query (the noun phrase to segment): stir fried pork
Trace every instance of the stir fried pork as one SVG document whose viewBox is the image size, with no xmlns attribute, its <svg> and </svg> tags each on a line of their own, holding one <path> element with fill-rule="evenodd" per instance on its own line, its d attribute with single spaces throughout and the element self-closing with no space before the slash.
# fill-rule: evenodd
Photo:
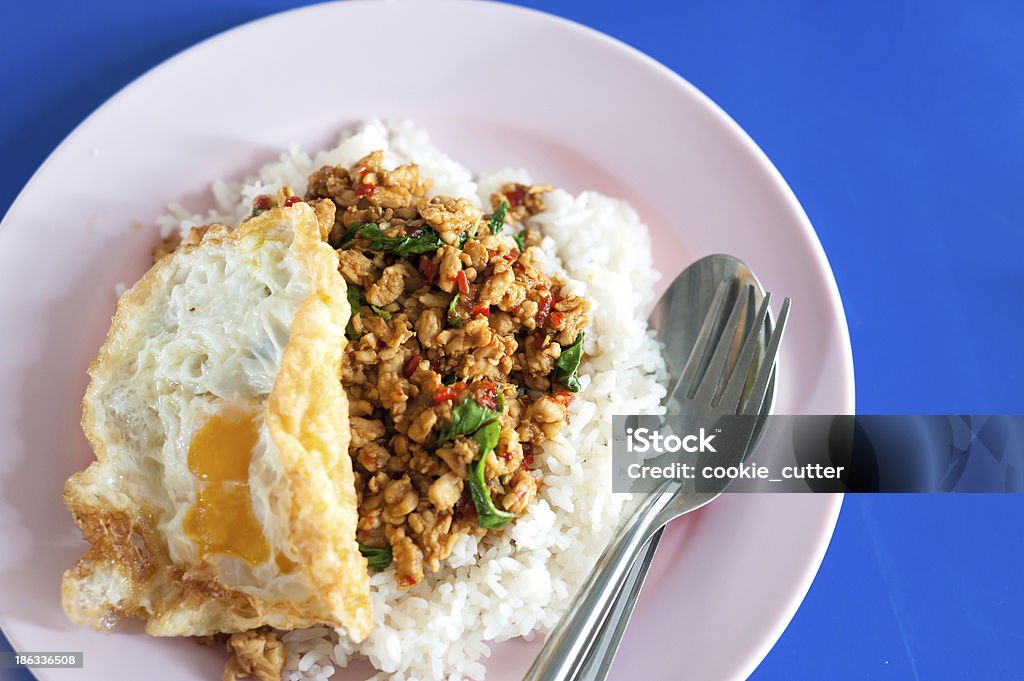
<svg viewBox="0 0 1024 681">
<path fill-rule="evenodd" d="M 351 447 L 359 499 L 358 539 L 373 567 L 395 561 L 399 587 L 408 588 L 423 579 L 425 570 L 436 571 L 451 552 L 459 534 L 495 531 L 525 512 L 538 493 L 532 454 L 544 440 L 555 437 L 567 421 L 566 409 L 578 385 L 576 374 L 589 304 L 534 266 L 541 236 L 521 224 L 543 209 L 544 186 L 506 185 L 492 197 L 489 215 L 464 198 L 427 197 L 430 184 L 413 165 L 383 170 L 381 152 L 373 152 L 352 168 L 324 167 L 311 175 L 306 201 L 329 199 L 338 209 L 330 239 L 339 252 L 340 271 L 348 283 L 353 312 L 341 378 L 350 399 Z"/>
</svg>

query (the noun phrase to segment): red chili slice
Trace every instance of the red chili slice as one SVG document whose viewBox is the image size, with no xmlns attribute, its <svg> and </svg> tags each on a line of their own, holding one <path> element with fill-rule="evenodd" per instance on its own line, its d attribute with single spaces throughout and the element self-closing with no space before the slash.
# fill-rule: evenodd
<svg viewBox="0 0 1024 681">
<path fill-rule="evenodd" d="M 403 370 L 403 375 L 408 379 L 414 374 L 422 358 L 420 354 L 415 354 L 406 364 Z"/>
<path fill-rule="evenodd" d="M 552 296 L 548 295 L 541 298 L 538 302 L 538 311 L 535 317 L 535 322 L 537 327 L 542 327 L 547 322 L 550 312 L 553 300 Z"/>
<path fill-rule="evenodd" d="M 457 395 L 453 386 L 444 386 L 436 391 L 433 396 L 433 401 L 435 405 L 440 404 L 446 401 L 451 400 Z"/>
<path fill-rule="evenodd" d="M 482 381 L 477 389 L 476 398 L 479 404 L 492 410 L 497 410 L 497 403 L 498 389 L 496 384 L 491 381 Z"/>
<path fill-rule="evenodd" d="M 362 183 L 356 186 L 354 191 L 357 197 L 373 196 L 378 190 L 377 186 L 372 184 Z"/>
<path fill-rule="evenodd" d="M 267 210 L 274 206 L 273 199 L 268 195 L 262 194 L 254 198 L 253 203 L 253 208 L 260 210 Z"/>
<path fill-rule="evenodd" d="M 490 306 L 477 305 L 472 308 L 470 312 L 471 316 L 481 315 L 487 317 L 489 316 L 490 310 Z"/>
<path fill-rule="evenodd" d="M 550 318 L 551 325 L 555 327 L 560 327 L 564 319 L 564 314 L 558 311 L 556 311 L 551 313 Z"/>
<path fill-rule="evenodd" d="M 303 202 L 303 198 L 296 196 L 291 196 L 286 199 L 284 203 L 284 207 L 290 207 L 298 203 Z"/>
<path fill-rule="evenodd" d="M 460 270 L 456 276 L 456 283 L 460 292 L 464 295 L 468 295 L 470 291 L 469 288 L 469 284 L 468 280 L 464 271 Z"/>
<path fill-rule="evenodd" d="M 505 193 L 504 195 L 511 207 L 522 205 L 525 197 L 525 193 L 522 189 L 518 188 Z"/>
</svg>

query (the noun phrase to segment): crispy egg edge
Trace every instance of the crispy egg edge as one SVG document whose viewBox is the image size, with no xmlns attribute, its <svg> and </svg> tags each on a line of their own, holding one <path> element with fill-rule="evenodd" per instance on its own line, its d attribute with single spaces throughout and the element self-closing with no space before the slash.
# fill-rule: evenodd
<svg viewBox="0 0 1024 681">
<path fill-rule="evenodd" d="M 323 241 L 333 225 L 334 205 L 322 200 L 313 206 L 303 203 L 269 210 L 245 221 L 235 231 L 221 225 L 211 229 L 205 239 L 235 242 L 280 220 L 287 220 L 295 231 L 291 248 L 311 276 L 311 293 L 296 312 L 275 382 L 264 408 L 265 423 L 288 475 L 292 498 L 304 500 L 292 506 L 289 528 L 302 569 L 321 596 L 321 612 L 275 612 L 256 597 L 218 582 L 214 571 L 171 566 L 166 543 L 157 528 L 157 514 L 140 500 L 121 499 L 122 508 L 100 508 L 85 494 L 93 477 L 104 472 L 109 455 L 96 429 L 91 404 L 112 345 L 132 311 L 146 304 L 156 291 L 165 269 L 174 266 L 175 254 L 158 261 L 120 300 L 103 346 L 89 368 L 90 384 L 83 401 L 82 428 L 97 458 L 87 469 L 73 475 L 64 486 L 63 499 L 91 547 L 75 566 L 66 572 L 61 583 L 62 601 L 71 621 L 106 630 L 121 616 L 147 620 L 146 631 L 153 635 L 194 635 L 240 631 L 277 622 L 299 627 L 322 623 L 343 627 L 354 641 L 363 641 L 373 627 L 367 567 L 355 540 L 357 513 L 352 465 L 348 453 L 349 435 L 347 398 L 338 377 L 346 340 L 344 329 L 351 314 L 334 250 Z M 118 580 L 128 587 L 115 602 L 90 600 L 88 589 L 104 589 L 104 580 Z M 183 254 L 200 247 L 202 243 L 182 246 Z"/>
</svg>

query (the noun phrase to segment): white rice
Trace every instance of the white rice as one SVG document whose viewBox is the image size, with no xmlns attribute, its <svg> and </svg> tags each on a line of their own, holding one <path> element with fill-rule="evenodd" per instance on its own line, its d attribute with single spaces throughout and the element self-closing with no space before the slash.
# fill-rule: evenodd
<svg viewBox="0 0 1024 681">
<path fill-rule="evenodd" d="M 378 671 L 373 680 L 484 679 L 485 667 L 480 660 L 490 655 L 489 643 L 551 629 L 607 542 L 628 496 L 611 493 L 611 415 L 661 412 L 663 365 L 657 344 L 642 317 L 653 296 L 654 272 L 647 230 L 627 203 L 588 191 L 575 196 L 557 189 L 545 197 L 546 210 L 532 218 L 532 226 L 543 232 L 544 270 L 571 278 L 573 287 L 591 301 L 591 325 L 587 330 L 580 376 L 582 389 L 570 406 L 571 425 L 536 458 L 542 481 L 539 496 L 528 513 L 496 536 L 462 537 L 438 574 L 429 574 L 421 583 L 406 591 L 396 589 L 393 567 L 371 576 L 376 623 L 372 636 L 359 645 L 326 626 L 283 634 L 287 650 L 285 678 L 291 681 L 322 681 L 353 659 L 365 656 Z M 235 225 L 250 212 L 254 196 L 275 193 L 280 185 L 290 185 L 298 196 L 305 193 L 307 175 L 324 164 L 351 165 L 371 151 L 383 148 L 387 165 L 416 162 L 433 182 L 432 194 L 473 197 L 487 207 L 489 194 L 506 181 L 530 182 L 527 171 L 507 169 L 474 177 L 468 170 L 433 147 L 424 132 L 407 123 L 385 125 L 375 120 L 342 137 L 337 147 L 310 155 L 295 146 L 242 182 L 215 182 L 212 189 L 217 208 L 201 216 L 174 204 L 158 223 L 164 233 L 216 221 Z"/>
</svg>

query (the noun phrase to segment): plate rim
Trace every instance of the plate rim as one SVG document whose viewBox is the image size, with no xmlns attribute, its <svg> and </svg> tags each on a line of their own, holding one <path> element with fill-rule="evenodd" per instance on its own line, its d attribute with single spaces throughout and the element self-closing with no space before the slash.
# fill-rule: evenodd
<svg viewBox="0 0 1024 681">
<path fill-rule="evenodd" d="M 749 134 L 717 103 L 684 77 L 653 57 L 617 38 L 589 26 L 543 10 L 491 0 L 415 0 L 415 4 L 449 7 L 484 5 L 494 10 L 536 15 L 542 20 L 559 24 L 563 29 L 588 35 L 646 68 L 656 70 L 661 77 L 697 100 L 746 150 L 768 176 L 798 224 L 803 241 L 810 246 L 815 262 L 814 276 L 822 280 L 830 306 L 837 315 L 836 338 L 839 342 L 842 362 L 840 376 L 845 389 L 841 399 L 847 413 L 854 414 L 856 394 L 854 357 L 846 312 L 833 270 L 815 229 L 783 175 Z M 261 23 L 275 21 L 282 16 L 335 10 L 346 5 L 363 5 L 378 4 L 376 0 L 336 0 L 275 12 L 240 23 L 195 42 L 151 66 L 118 89 L 74 126 L 46 156 L 14 197 L 0 221 L 0 245 L 12 228 L 6 223 L 42 174 L 82 131 L 143 81 L 156 77 L 165 68 L 212 43 Z M 806 555 L 803 569 L 789 597 L 780 607 L 770 632 L 759 647 L 740 655 L 745 661 L 737 666 L 737 679 L 747 678 L 759 665 L 778 641 L 806 596 L 823 560 L 833 536 L 845 495 L 833 494 L 821 518 L 822 528 L 813 550 Z M 0 624 L 0 629 L 16 651 L 16 638 L 8 628 Z M 385 4 L 413 4 L 413 0 L 393 0 Z"/>
</svg>

